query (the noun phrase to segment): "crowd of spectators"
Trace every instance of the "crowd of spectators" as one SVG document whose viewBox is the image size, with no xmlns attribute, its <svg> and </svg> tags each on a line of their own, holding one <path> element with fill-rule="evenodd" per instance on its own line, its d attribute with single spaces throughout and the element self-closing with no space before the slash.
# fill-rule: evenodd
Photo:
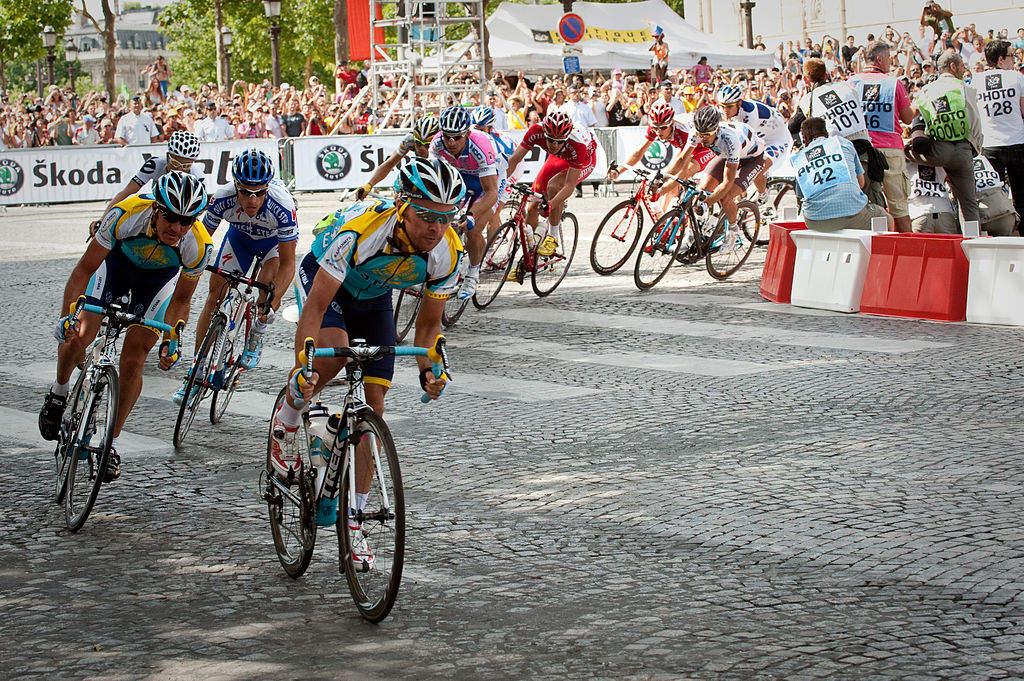
<svg viewBox="0 0 1024 681">
<path fill-rule="evenodd" d="M 389 79 L 381 82 L 384 98 L 374 110 L 360 94 L 367 85 L 367 69 L 359 62 L 336 68 L 336 87 L 330 89 L 313 75 L 301 89 L 285 82 L 276 88 L 267 80 L 260 83 L 235 81 L 228 90 L 207 82 L 194 89 L 182 83 L 171 89 L 172 71 L 162 57 L 143 71 L 149 85 L 133 94 L 123 91 L 117 98 L 94 90 L 80 98 L 67 87 L 50 86 L 45 99 L 30 93 L 13 98 L 0 91 L 0 149 L 53 145 L 134 144 L 165 141 L 176 130 L 189 130 L 205 141 L 239 138 L 272 138 L 369 132 L 378 127 L 399 127 L 405 122 L 396 115 L 381 121 L 400 88 Z M 625 126 L 646 124 L 645 112 L 658 98 L 669 102 L 680 114 L 712 102 L 716 90 L 727 83 L 741 86 L 745 98 L 775 106 L 788 119 L 806 89 L 801 68 L 806 58 L 821 57 L 832 79 L 844 78 L 859 70 L 864 48 L 852 34 L 844 42 L 825 34 L 820 40 L 788 41 L 774 49 L 775 67 L 758 71 L 716 68 L 703 58 L 693 68 L 670 70 L 657 82 L 647 70 L 531 77 L 523 74 L 494 74 L 483 95 L 467 94 L 462 103 L 470 107 L 485 103 L 496 109 L 496 129 L 523 129 L 558 107 L 585 126 Z M 988 40 L 1006 37 L 1006 30 L 979 32 L 973 23 L 955 30 L 939 8 L 936 21 L 926 6 L 919 35 L 899 34 L 888 25 L 877 36 L 891 45 L 891 74 L 902 78 L 911 96 L 936 78 L 935 59 L 948 48 L 958 51 L 972 72 L 985 69 L 983 49 Z M 1011 40 L 1015 69 L 1024 69 L 1024 31 L 1022 27 Z M 416 109 L 438 111 L 449 103 L 436 94 L 436 99 L 416 102 Z M 760 36 L 755 39 L 755 49 L 767 50 Z M 451 78 L 464 80 L 472 76 L 459 72 Z M 877 38 L 867 33 L 864 44 Z"/>
</svg>

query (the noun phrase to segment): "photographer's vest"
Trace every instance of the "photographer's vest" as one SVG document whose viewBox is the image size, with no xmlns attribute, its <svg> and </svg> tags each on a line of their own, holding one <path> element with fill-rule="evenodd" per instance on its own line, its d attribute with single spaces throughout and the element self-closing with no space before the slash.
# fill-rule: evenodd
<svg viewBox="0 0 1024 681">
<path fill-rule="evenodd" d="M 941 78 L 928 89 L 929 99 L 918 98 L 918 104 L 925 121 L 927 134 L 935 140 L 952 142 L 967 139 L 970 128 L 962 81 L 954 78 Z"/>
<path fill-rule="evenodd" d="M 845 83 L 829 83 L 817 86 L 807 96 L 807 109 L 805 113 L 807 117 L 816 116 L 823 117 L 827 121 L 830 134 L 837 134 L 847 137 L 867 129 L 860 100 L 854 90 Z"/>
<path fill-rule="evenodd" d="M 856 74 L 850 78 L 848 82 L 858 92 L 865 115 L 865 124 L 868 131 L 891 133 L 897 132 L 895 120 L 896 92 L 897 82 L 896 78 L 888 76 L 878 81 L 870 81 L 862 79 L 861 74 Z"/>
<path fill-rule="evenodd" d="M 816 144 L 817 139 L 791 159 L 796 172 L 796 180 L 801 192 L 806 199 L 844 183 L 854 182 L 841 145 L 837 137 L 822 138 L 821 144 Z"/>
</svg>

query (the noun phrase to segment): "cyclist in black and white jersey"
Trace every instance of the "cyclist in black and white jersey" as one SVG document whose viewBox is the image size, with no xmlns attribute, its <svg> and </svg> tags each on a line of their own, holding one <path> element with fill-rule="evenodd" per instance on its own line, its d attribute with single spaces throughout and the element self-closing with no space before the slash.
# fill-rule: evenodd
<svg viewBox="0 0 1024 681">
<path fill-rule="evenodd" d="M 380 184 L 410 151 L 420 158 L 427 158 L 429 154 L 429 145 L 440 129 L 438 118 L 433 114 L 429 114 L 416 121 L 412 133 L 405 136 L 401 141 L 397 150 L 376 169 L 368 182 L 356 190 L 356 200 L 362 200 L 371 192 L 372 188 Z"/>
</svg>

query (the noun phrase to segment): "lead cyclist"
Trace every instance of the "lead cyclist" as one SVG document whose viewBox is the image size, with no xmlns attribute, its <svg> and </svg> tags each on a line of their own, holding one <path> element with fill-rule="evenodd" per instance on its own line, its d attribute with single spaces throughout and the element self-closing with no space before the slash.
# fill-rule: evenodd
<svg viewBox="0 0 1024 681">
<path fill-rule="evenodd" d="M 764 141 L 764 168 L 752 181 L 760 195 L 759 199 L 763 198 L 767 185 L 767 175 L 772 167 L 784 165 L 790 157 L 793 145 L 793 139 L 784 116 L 776 109 L 760 102 L 743 99 L 740 87 L 733 85 L 726 85 L 718 90 L 717 100 L 723 111 L 726 120 L 744 123 Z"/>
</svg>

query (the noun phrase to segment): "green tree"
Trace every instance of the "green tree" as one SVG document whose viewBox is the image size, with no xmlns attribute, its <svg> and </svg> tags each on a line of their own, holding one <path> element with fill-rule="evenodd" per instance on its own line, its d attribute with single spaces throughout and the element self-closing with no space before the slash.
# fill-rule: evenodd
<svg viewBox="0 0 1024 681">
<path fill-rule="evenodd" d="M 18 60 L 33 60 L 47 55 L 40 34 L 42 26 L 49 25 L 53 27 L 58 35 L 62 35 L 72 19 L 72 0 L 3 0 L 0 4 L 0 89 L 7 89 L 6 74 L 6 63 Z"/>
</svg>

